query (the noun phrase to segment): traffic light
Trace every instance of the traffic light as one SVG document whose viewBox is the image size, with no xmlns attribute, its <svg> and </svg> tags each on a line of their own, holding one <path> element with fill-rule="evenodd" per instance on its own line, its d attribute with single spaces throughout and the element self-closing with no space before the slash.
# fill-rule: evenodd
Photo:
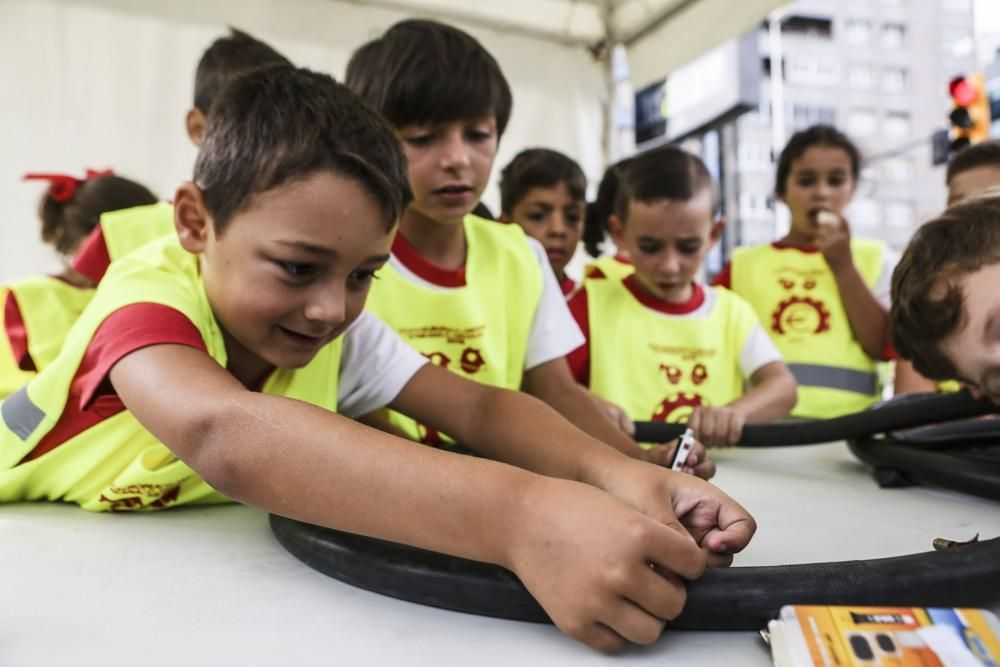
<svg viewBox="0 0 1000 667">
<path fill-rule="evenodd" d="M 950 151 L 954 153 L 968 146 L 988 139 L 990 130 L 990 105 L 985 89 L 985 76 L 981 73 L 968 76 L 956 76 L 949 83 L 948 88 L 953 108 L 949 116 L 951 131 Z"/>
</svg>

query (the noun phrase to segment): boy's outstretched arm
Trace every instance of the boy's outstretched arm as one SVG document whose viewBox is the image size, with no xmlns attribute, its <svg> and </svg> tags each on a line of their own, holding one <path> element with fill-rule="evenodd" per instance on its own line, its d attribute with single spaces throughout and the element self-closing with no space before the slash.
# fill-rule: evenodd
<svg viewBox="0 0 1000 667">
<path fill-rule="evenodd" d="M 572 424 L 594 438 L 633 458 L 665 466 L 671 459 L 675 443 L 647 449 L 641 447 L 611 420 L 607 410 L 602 407 L 595 409 L 595 400 L 599 400 L 576 382 L 571 373 L 565 357 L 560 357 L 526 371 L 522 389 L 551 407 Z M 709 479 L 715 474 L 715 463 L 706 456 L 703 446 L 698 446 L 688 458 L 689 470 L 703 479 Z"/>
<path fill-rule="evenodd" d="M 111 383 L 127 407 L 148 430 L 220 492 L 236 500 L 300 520 L 501 565 L 514 570 L 561 630 L 599 650 L 617 651 L 625 640 L 648 644 L 657 638 L 665 622 L 679 613 L 686 597 L 682 580 L 699 576 L 708 560 L 691 535 L 680 529 L 667 501 L 658 521 L 586 484 L 541 476 L 501 463 L 442 452 L 385 434 L 303 402 L 248 391 L 204 352 L 180 345 L 158 345 L 137 350 L 120 360 L 111 370 Z M 526 435 L 513 449 L 543 448 L 547 438 L 532 434 L 531 422 L 542 415 L 534 431 L 562 435 L 559 421 L 551 412 L 527 396 L 508 404 L 508 392 L 502 392 L 497 412 L 479 407 L 471 415 L 442 424 L 464 436 L 481 429 L 486 442 L 499 452 L 501 436 Z M 448 391 L 481 386 L 464 380 L 460 385 L 418 382 L 414 390 L 443 389 L 428 396 L 442 407 L 425 415 L 462 414 L 476 403 Z M 514 456 L 555 472 L 567 465 L 560 447 L 558 453 Z M 673 503 L 710 530 L 717 522 L 686 506 L 696 494 L 683 494 Z M 747 530 L 725 530 L 722 537 L 691 531 L 701 539 L 747 542 Z M 630 461 L 606 446 L 589 447 L 593 459 Z M 522 425 L 509 429 L 496 422 L 496 417 Z M 655 472 L 668 473 L 638 461 L 630 464 Z M 684 481 L 708 485 L 688 475 L 674 475 Z M 458 377 L 436 368 L 446 379 Z"/>
<path fill-rule="evenodd" d="M 464 444 L 487 456 L 551 476 L 578 480 L 601 488 L 664 524 L 677 526 L 677 519 L 696 537 L 709 556 L 709 564 L 725 564 L 748 543 L 755 529 L 754 521 L 744 509 L 714 486 L 692 476 L 673 472 L 632 458 L 590 437 L 542 402 L 526 394 L 482 385 L 432 365 L 425 365 L 414 376 L 391 405 L 393 409 L 447 433 Z"/>
<path fill-rule="evenodd" d="M 745 414 L 747 423 L 757 423 L 777 420 L 788 416 L 797 403 L 797 382 L 787 365 L 781 361 L 773 361 L 762 366 L 750 375 L 750 388 L 743 396 L 728 404 Z"/>
<path fill-rule="evenodd" d="M 782 361 L 772 361 L 755 370 L 749 379 L 751 387 L 744 395 L 724 406 L 696 408 L 688 421 L 688 426 L 709 446 L 728 447 L 738 443 L 745 424 L 771 421 L 787 417 L 797 402 L 797 382 L 788 367 Z"/>
</svg>

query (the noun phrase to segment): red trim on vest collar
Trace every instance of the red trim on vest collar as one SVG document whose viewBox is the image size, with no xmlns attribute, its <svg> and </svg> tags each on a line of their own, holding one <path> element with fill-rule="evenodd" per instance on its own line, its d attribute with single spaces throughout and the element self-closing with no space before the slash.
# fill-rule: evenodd
<svg viewBox="0 0 1000 667">
<path fill-rule="evenodd" d="M 440 287 L 452 288 L 466 286 L 466 270 L 464 266 L 458 269 L 448 269 L 432 263 L 419 254 L 417 250 L 407 242 L 401 233 L 397 233 L 392 246 L 392 254 L 408 269 L 421 278 Z"/>
<path fill-rule="evenodd" d="M 776 241 L 771 244 L 773 248 L 781 250 L 788 249 L 793 249 L 808 254 L 820 252 L 819 246 L 811 245 L 803 245 L 791 244 L 779 241 Z"/>
<path fill-rule="evenodd" d="M 653 296 L 647 293 L 633 274 L 623 279 L 623 284 L 636 299 L 645 306 L 662 313 L 673 315 L 684 315 L 696 311 L 705 301 L 704 290 L 698 282 L 692 283 L 693 289 L 692 295 L 687 301 L 680 303 L 666 301 Z"/>
</svg>

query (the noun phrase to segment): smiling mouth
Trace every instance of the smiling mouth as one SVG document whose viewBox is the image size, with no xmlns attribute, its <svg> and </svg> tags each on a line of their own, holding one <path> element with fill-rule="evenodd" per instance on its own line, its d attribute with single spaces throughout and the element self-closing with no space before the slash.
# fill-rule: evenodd
<svg viewBox="0 0 1000 667">
<path fill-rule="evenodd" d="M 309 348 L 318 347 L 326 343 L 329 338 L 329 334 L 322 336 L 309 336 L 291 330 L 278 325 L 278 329 L 293 342 L 300 346 Z"/>
</svg>

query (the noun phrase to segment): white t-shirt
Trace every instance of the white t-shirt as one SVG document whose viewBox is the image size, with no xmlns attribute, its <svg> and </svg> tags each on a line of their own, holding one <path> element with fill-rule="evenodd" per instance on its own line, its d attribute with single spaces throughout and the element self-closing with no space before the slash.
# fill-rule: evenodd
<svg viewBox="0 0 1000 667">
<path fill-rule="evenodd" d="M 348 328 L 344 334 L 338 389 L 338 413 L 353 418 L 358 417 L 390 404 L 419 369 L 428 362 L 426 358 L 408 345 L 377 316 L 367 311 L 363 312 Z"/>
<path fill-rule="evenodd" d="M 550 361 L 567 355 L 585 342 L 584 336 L 571 315 L 564 296 L 542 245 L 536 239 L 526 238 L 542 270 L 543 280 L 543 292 L 533 319 L 526 351 L 524 370 L 529 370 Z M 443 292 L 458 288 L 442 286 L 427 280 L 412 271 L 393 254 L 388 262 L 406 280 L 432 290 Z"/>
</svg>

